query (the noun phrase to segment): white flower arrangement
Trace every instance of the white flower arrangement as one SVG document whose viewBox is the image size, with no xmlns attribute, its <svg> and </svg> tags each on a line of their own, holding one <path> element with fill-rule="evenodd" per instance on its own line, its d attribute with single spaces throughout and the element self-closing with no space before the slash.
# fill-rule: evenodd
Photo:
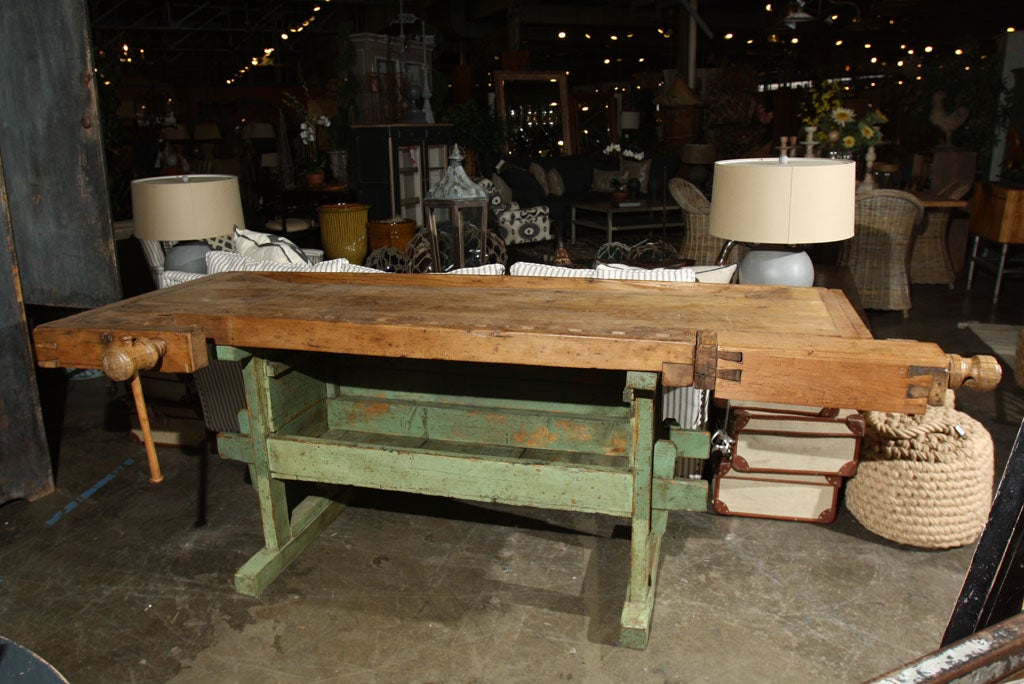
<svg viewBox="0 0 1024 684">
<path fill-rule="evenodd" d="M 330 127 L 331 122 L 326 116 L 322 115 L 311 121 L 304 121 L 300 123 L 300 137 L 303 142 L 309 144 L 314 144 L 316 140 L 316 126 Z"/>
<path fill-rule="evenodd" d="M 617 143 L 611 143 L 604 148 L 603 152 L 605 155 L 612 156 L 619 154 L 623 157 L 636 160 L 637 161 L 642 161 L 645 155 L 643 151 L 637 151 L 626 148 L 625 150 Z"/>
</svg>

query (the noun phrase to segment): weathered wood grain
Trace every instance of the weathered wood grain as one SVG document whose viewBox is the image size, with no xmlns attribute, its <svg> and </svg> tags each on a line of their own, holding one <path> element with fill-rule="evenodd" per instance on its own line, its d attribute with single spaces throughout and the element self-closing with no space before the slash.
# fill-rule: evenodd
<svg viewBox="0 0 1024 684">
<path fill-rule="evenodd" d="M 36 328 L 37 346 L 62 365 L 72 358 L 84 368 L 103 333 L 123 331 L 198 328 L 219 345 L 377 356 L 577 368 L 666 372 L 662 384 L 687 384 L 695 381 L 685 368 L 696 366 L 703 385 L 728 398 L 920 413 L 945 385 L 948 357 L 937 345 L 922 342 L 875 340 L 840 291 L 815 288 L 470 276 L 276 273 L 235 273 L 217 275 L 153 293 Z M 161 367 L 168 371 L 189 370 L 167 357 Z M 704 340 L 700 359 L 697 353 L 698 339 Z"/>
</svg>

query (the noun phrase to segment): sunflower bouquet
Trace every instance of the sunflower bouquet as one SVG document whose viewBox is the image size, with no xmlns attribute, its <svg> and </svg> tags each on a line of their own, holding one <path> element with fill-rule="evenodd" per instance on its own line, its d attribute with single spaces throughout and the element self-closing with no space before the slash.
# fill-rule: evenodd
<svg viewBox="0 0 1024 684">
<path fill-rule="evenodd" d="M 836 154 L 851 155 L 865 148 L 877 145 L 882 139 L 881 125 L 887 123 L 888 119 L 878 110 L 869 111 L 862 118 L 858 119 L 854 110 L 843 105 L 839 96 L 841 91 L 840 86 L 833 81 L 812 89 L 809 100 L 805 103 L 801 119 L 805 125 L 816 127 L 814 138 L 819 144 L 818 150 L 826 154 Z"/>
<path fill-rule="evenodd" d="M 821 145 L 821 149 L 827 152 L 854 153 L 866 148 L 878 145 L 882 138 L 881 125 L 889 120 L 878 110 L 871 110 L 858 120 L 853 109 L 842 106 L 838 106 L 818 121 L 815 138 Z"/>
</svg>

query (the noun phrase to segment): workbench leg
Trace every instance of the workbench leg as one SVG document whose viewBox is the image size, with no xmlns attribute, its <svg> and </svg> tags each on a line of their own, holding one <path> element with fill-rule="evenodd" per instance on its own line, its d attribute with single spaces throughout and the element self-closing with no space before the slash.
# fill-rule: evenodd
<svg viewBox="0 0 1024 684">
<path fill-rule="evenodd" d="M 647 647 L 654 605 L 658 566 L 666 512 L 655 513 L 652 506 L 652 496 L 655 412 L 654 399 L 658 378 L 656 373 L 631 373 L 627 377 L 627 391 L 632 401 L 630 460 L 633 466 L 634 484 L 630 569 L 629 585 L 621 618 L 620 644 L 627 647 L 642 649 Z"/>
<path fill-rule="evenodd" d="M 345 503 L 332 498 L 308 496 L 296 508 L 292 517 L 289 540 L 274 549 L 267 546 L 259 551 L 244 564 L 235 574 L 235 587 L 237 592 L 249 596 L 259 596 L 266 588 L 346 507 Z"/>
<path fill-rule="evenodd" d="M 265 359 L 253 355 L 245 365 L 243 374 L 248 410 L 248 426 L 252 437 L 253 457 L 250 472 L 259 500 L 265 547 L 257 553 L 235 573 L 235 588 L 241 594 L 258 596 L 344 508 L 344 504 L 328 497 L 308 496 L 295 507 L 294 511 L 289 510 L 285 481 L 273 477 L 270 469 L 267 443 L 271 422 L 271 408 L 269 401 L 268 365 Z"/>
</svg>

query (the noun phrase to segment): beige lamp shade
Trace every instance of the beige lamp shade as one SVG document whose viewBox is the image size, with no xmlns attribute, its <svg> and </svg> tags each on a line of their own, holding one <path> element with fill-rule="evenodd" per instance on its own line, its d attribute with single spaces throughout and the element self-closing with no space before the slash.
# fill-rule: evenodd
<svg viewBox="0 0 1024 684">
<path fill-rule="evenodd" d="M 233 233 L 234 226 L 245 227 L 237 176 L 223 175 L 198 174 L 192 175 L 154 177 L 134 180 L 131 184 L 135 236 L 142 239 L 166 241 L 199 240 Z"/>
<path fill-rule="evenodd" d="M 710 234 L 726 239 L 751 243 L 790 245 L 828 242 L 846 239 L 854 236 L 855 162 L 848 160 L 809 158 L 763 158 L 719 161 L 715 163 L 710 218 Z"/>
<path fill-rule="evenodd" d="M 620 122 L 622 130 L 635 130 L 640 128 L 640 113 L 637 111 L 623 111 L 620 118 Z"/>
<path fill-rule="evenodd" d="M 195 129 L 193 139 L 197 141 L 202 141 L 219 140 L 221 136 L 219 128 L 215 123 L 200 123 L 195 126 Z"/>
</svg>

